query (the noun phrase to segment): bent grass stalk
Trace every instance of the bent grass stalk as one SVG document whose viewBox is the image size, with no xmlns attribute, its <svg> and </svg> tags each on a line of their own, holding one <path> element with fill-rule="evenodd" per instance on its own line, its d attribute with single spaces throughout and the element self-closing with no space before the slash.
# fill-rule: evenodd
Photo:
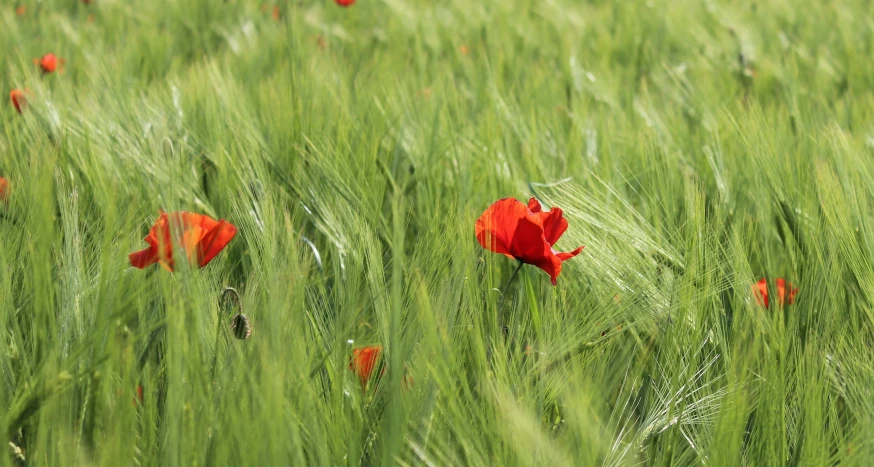
<svg viewBox="0 0 874 467">
<path fill-rule="evenodd" d="M 219 345 L 220 337 L 225 334 L 222 331 L 222 326 L 224 315 L 224 303 L 231 303 L 231 314 L 235 309 L 242 313 L 242 306 L 241 299 L 237 290 L 232 287 L 226 287 L 221 291 L 220 298 L 219 314 L 217 321 L 216 337 L 213 349 L 213 360 L 210 373 L 214 384 L 217 369 L 219 354 Z M 233 296 L 233 302 L 230 301 Z"/>
</svg>

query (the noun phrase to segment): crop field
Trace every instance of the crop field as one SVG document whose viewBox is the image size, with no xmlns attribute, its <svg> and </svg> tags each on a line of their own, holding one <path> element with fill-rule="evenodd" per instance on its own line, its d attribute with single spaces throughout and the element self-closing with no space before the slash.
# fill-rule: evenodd
<svg viewBox="0 0 874 467">
<path fill-rule="evenodd" d="M 873 465 L 874 459 L 874 10 L 868 1 L 791 0 L 443 0 L 1 0 L 0 16 L 0 465 L 105 466 L 372 466 L 780 466 Z"/>
</svg>

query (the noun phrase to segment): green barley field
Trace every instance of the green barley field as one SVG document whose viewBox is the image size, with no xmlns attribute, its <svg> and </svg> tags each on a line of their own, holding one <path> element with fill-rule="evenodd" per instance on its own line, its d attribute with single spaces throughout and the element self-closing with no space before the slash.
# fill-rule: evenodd
<svg viewBox="0 0 874 467">
<path fill-rule="evenodd" d="M 0 465 L 53 466 L 423 465 L 428 466 L 791 466 L 872 465 L 874 455 L 874 12 L 863 0 L 484 0 L 360 0 L 345 8 L 330 0 L 3 0 L 0 9 L 0 172 L 5 181 L 0 209 Z M 509 197 L 562 209 L 568 226 L 555 251 L 584 250 L 565 263 L 554 287 L 545 271 L 481 247 L 474 225 L 493 202 Z M 144 239 L 163 211 L 171 214 L 170 255 L 143 269 L 132 267 L 128 254 L 149 248 Z M 236 233 L 226 246 L 200 242 L 207 230 L 172 221 L 177 210 L 211 217 Z M 49 52 L 59 58 L 48 73 L 33 61 Z M 208 264 L 197 264 L 207 249 L 216 254 Z"/>
</svg>

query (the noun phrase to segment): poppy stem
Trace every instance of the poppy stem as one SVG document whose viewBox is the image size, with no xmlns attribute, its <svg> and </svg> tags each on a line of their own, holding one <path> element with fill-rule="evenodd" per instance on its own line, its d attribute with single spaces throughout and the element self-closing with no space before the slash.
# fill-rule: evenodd
<svg viewBox="0 0 874 467">
<path fill-rule="evenodd" d="M 501 326 L 502 330 L 507 330 L 507 321 L 506 316 L 503 315 L 503 307 L 505 298 L 510 286 L 515 278 L 518 274 L 524 264 L 522 261 L 518 261 L 518 265 L 512 274 L 510 278 L 504 287 L 501 293 L 501 300 L 498 309 L 498 313 L 500 317 L 502 322 Z"/>
<path fill-rule="evenodd" d="M 236 306 L 231 305 L 232 313 L 235 308 L 242 314 L 242 306 L 240 296 L 236 289 L 232 287 L 227 287 L 222 290 L 220 297 L 220 307 L 218 320 L 214 350 L 214 357 L 211 370 L 211 376 L 214 383 L 217 368 L 219 349 L 219 343 L 222 333 L 222 329 L 224 302 L 233 300 L 235 302 Z"/>
<path fill-rule="evenodd" d="M 242 312 L 241 298 L 238 292 L 235 288 L 231 287 L 227 287 L 222 290 L 220 297 L 224 300 L 229 300 L 232 295 L 234 300 L 236 303 L 236 308 Z M 225 299 L 226 295 L 229 298 Z"/>
</svg>

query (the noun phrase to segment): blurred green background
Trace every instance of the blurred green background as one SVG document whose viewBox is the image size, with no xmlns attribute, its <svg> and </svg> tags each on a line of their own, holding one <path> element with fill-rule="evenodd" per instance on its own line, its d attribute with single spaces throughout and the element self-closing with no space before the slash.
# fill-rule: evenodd
<svg viewBox="0 0 874 467">
<path fill-rule="evenodd" d="M 0 8 L 0 175 L 9 180 L 10 194 L 0 213 L 0 430 L 10 445 L 1 462 L 22 465 L 516 465 L 870 465 L 874 456 L 874 351 L 874 16 L 869 2 L 856 0 L 442 1 L 361 0 L 347 9 L 331 2 L 163 0 L 5 1 Z M 510 320 L 505 338 L 498 306 L 516 263 L 479 247 L 473 222 L 493 201 L 510 196 L 563 208 L 571 226 L 556 249 L 587 248 L 566 264 L 555 288 L 543 272 L 529 265 L 510 284 L 502 307 Z M 133 270 L 126 255 L 138 249 L 160 209 L 198 212 L 233 222 L 240 231 L 226 250 L 201 271 Z M 383 344 L 386 373 L 363 388 L 348 365 L 354 347 Z M 220 300 L 224 287 L 235 287 L 254 330 L 249 340 L 236 340 L 229 327 L 235 310 Z M 799 288 L 795 304 L 779 307 L 773 281 L 782 276 Z M 43 76 L 32 60 L 50 51 L 65 60 L 64 71 Z M 764 277 L 771 288 L 771 308 L 757 305 L 751 286 Z M 19 115 L 5 97 L 12 88 L 28 89 L 28 106 Z"/>
</svg>

